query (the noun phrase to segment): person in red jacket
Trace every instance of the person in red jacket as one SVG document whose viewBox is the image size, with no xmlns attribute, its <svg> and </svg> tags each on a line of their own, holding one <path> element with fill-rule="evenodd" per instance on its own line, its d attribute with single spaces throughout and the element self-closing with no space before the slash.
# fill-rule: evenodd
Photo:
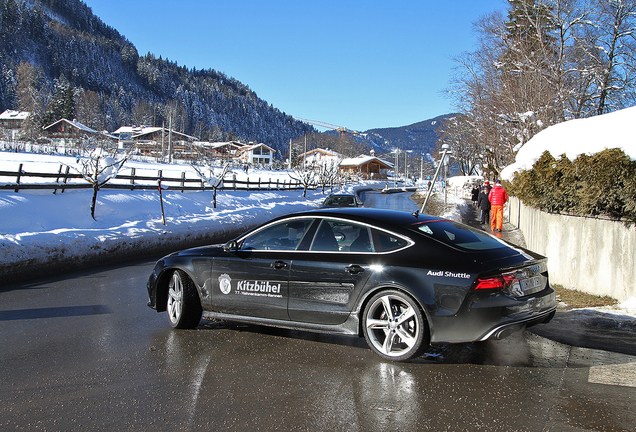
<svg viewBox="0 0 636 432">
<path fill-rule="evenodd" d="M 491 230 L 501 232 L 503 225 L 503 205 L 507 202 L 508 198 L 506 190 L 502 187 L 501 182 L 497 180 L 494 187 L 491 190 L 488 197 L 491 204 Z"/>
</svg>

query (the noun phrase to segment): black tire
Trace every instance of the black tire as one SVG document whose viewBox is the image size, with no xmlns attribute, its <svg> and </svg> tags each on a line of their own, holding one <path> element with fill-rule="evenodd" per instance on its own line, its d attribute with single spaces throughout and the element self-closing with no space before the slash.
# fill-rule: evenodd
<svg viewBox="0 0 636 432">
<path fill-rule="evenodd" d="M 365 307 L 363 315 L 363 332 L 368 345 L 375 353 L 384 359 L 392 361 L 403 361 L 422 355 L 429 345 L 429 335 L 428 326 L 421 310 L 414 300 L 405 293 L 395 290 L 386 290 L 374 295 Z"/>
<path fill-rule="evenodd" d="M 202 308 L 195 285 L 185 272 L 176 269 L 169 280 L 166 310 L 169 322 L 173 328 L 182 329 L 192 329 L 196 327 L 201 320 L 202 314 Z"/>
</svg>

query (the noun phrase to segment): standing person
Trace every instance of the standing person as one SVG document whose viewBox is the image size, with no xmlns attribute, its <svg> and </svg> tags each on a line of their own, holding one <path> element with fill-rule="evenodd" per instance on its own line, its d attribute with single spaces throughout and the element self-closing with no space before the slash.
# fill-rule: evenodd
<svg viewBox="0 0 636 432">
<path fill-rule="evenodd" d="M 473 187 L 471 193 L 471 198 L 474 206 L 478 205 L 477 204 L 479 193 L 480 191 L 478 186 L 476 185 L 474 186 Z"/>
<path fill-rule="evenodd" d="M 481 212 L 480 224 L 482 225 L 486 224 L 487 221 L 490 222 L 490 214 L 491 206 L 490 202 L 488 198 L 491 188 L 488 180 L 485 180 L 483 186 L 480 191 L 477 203 L 478 208 L 480 208 Z"/>
<path fill-rule="evenodd" d="M 494 187 L 491 190 L 489 194 L 489 199 L 491 206 L 491 230 L 501 232 L 503 224 L 503 205 L 507 202 L 508 198 L 507 192 L 502 186 L 500 180 L 497 180 Z"/>
</svg>

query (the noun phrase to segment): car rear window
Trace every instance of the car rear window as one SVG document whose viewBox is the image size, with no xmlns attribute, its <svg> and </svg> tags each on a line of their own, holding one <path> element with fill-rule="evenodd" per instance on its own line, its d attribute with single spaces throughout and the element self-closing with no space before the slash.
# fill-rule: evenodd
<svg viewBox="0 0 636 432">
<path fill-rule="evenodd" d="M 481 230 L 470 227 L 466 225 L 447 220 L 440 220 L 436 221 L 417 223 L 413 225 L 418 231 L 447 245 L 467 250 L 489 250 L 509 247 L 506 243 L 499 239 Z"/>
<path fill-rule="evenodd" d="M 330 197 L 325 200 L 324 205 L 328 206 L 349 207 L 355 207 L 356 204 L 353 196 L 333 196 L 335 197 Z"/>
</svg>

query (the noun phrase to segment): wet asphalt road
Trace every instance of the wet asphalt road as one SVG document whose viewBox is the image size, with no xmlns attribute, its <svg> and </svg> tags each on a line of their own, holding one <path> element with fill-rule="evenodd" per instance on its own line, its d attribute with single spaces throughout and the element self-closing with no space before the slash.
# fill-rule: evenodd
<svg viewBox="0 0 636 432">
<path fill-rule="evenodd" d="M 372 353 L 362 339 L 204 320 L 195 331 L 173 331 L 164 315 L 146 308 L 145 283 L 154 263 L 148 261 L 66 275 L 55 279 L 0 287 L 0 430 L 45 430 L 49 431 L 124 430 L 189 431 L 206 430 L 261 431 L 414 431 L 418 430 L 451 431 L 632 431 L 636 429 L 636 356 L 571 346 L 526 331 L 500 341 L 430 347 L 426 355 L 408 363 L 387 363 Z"/>
</svg>

